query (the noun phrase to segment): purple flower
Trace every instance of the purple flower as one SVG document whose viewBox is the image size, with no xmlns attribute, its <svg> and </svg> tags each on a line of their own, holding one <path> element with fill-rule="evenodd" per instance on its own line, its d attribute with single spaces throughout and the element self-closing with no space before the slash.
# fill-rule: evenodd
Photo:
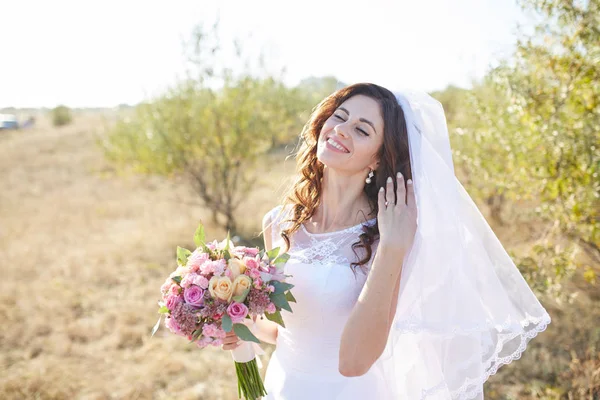
<svg viewBox="0 0 600 400">
<path fill-rule="evenodd" d="M 182 333 L 186 336 L 191 335 L 196 328 L 197 320 L 196 309 L 190 305 L 183 303 L 179 303 L 176 307 L 172 312 L 171 316 L 175 319 L 180 328 Z"/>
<path fill-rule="evenodd" d="M 184 298 L 187 303 L 193 306 L 201 306 L 203 303 L 204 290 L 199 287 L 200 286 L 192 285 L 185 289 L 184 294 Z"/>
<path fill-rule="evenodd" d="M 250 310 L 253 315 L 258 315 L 263 314 L 271 302 L 269 295 L 266 291 L 252 287 L 246 299 Z"/>
<path fill-rule="evenodd" d="M 227 309 L 227 313 L 231 318 L 233 323 L 241 323 L 248 313 L 248 307 L 242 303 L 232 302 Z"/>
</svg>

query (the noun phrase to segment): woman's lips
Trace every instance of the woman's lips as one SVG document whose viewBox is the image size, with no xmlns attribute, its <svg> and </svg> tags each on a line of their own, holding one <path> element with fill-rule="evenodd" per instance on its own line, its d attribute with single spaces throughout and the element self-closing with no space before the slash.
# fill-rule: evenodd
<svg viewBox="0 0 600 400">
<path fill-rule="evenodd" d="M 349 150 L 345 148 L 346 147 L 342 145 L 337 141 L 333 139 L 329 138 L 326 141 L 326 147 L 331 150 L 334 151 L 346 154 L 349 153 Z M 331 142 L 330 144 L 330 140 L 334 142 L 337 146 L 334 146 Z M 338 146 L 342 148 L 340 148 L 336 147 Z M 343 148 L 344 150 L 340 149 Z"/>
</svg>

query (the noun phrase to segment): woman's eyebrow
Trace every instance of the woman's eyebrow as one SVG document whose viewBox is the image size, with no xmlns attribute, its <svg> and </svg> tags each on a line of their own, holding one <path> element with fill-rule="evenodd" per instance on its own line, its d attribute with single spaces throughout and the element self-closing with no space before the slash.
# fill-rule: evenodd
<svg viewBox="0 0 600 400">
<path fill-rule="evenodd" d="M 364 122 L 368 124 L 372 127 L 373 131 L 377 133 L 376 128 L 375 130 L 374 124 L 370 121 L 364 118 L 359 118 L 359 121 Z M 350 115 L 350 114 L 347 109 L 343 108 L 344 107 L 339 107 L 338 109 L 343 111 L 347 114 Z"/>
</svg>

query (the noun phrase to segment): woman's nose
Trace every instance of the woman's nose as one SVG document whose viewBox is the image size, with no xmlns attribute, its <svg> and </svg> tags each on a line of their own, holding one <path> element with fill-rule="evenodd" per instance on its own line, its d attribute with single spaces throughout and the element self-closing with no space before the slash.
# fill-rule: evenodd
<svg viewBox="0 0 600 400">
<path fill-rule="evenodd" d="M 346 123 L 341 123 L 343 124 L 338 124 L 334 127 L 334 131 L 339 135 L 343 137 L 347 137 L 347 133 L 346 130 L 347 128 Z"/>
</svg>

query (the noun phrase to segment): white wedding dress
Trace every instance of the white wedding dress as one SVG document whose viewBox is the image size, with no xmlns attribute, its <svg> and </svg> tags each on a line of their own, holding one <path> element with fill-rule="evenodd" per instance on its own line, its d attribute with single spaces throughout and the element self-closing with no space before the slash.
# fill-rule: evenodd
<svg viewBox="0 0 600 400">
<path fill-rule="evenodd" d="M 382 373 L 375 364 L 365 375 L 357 377 L 345 377 L 338 372 L 338 365 L 341 334 L 366 280 L 367 275 L 360 268 L 370 268 L 370 263 L 356 269 L 356 278 L 349 264 L 357 259 L 350 246 L 357 241 L 362 229 L 362 223 L 353 227 L 333 232 L 312 234 L 303 226 L 293 234 L 289 252 L 290 258 L 284 269 L 286 275 L 293 275 L 285 280 L 294 285 L 292 292 L 298 303 L 290 303 L 294 313 L 282 310 L 285 328 L 279 326 L 276 349 L 272 355 L 265 375 L 266 400 L 333 400 L 337 399 L 352 400 L 390 399 Z M 277 219 L 281 205 L 269 211 L 271 217 L 272 247 L 286 248 L 280 234 L 283 216 Z M 375 224 L 374 218 L 364 224 Z M 366 254 L 359 251 L 361 258 Z M 377 241 L 373 247 L 374 256 Z"/>
</svg>

